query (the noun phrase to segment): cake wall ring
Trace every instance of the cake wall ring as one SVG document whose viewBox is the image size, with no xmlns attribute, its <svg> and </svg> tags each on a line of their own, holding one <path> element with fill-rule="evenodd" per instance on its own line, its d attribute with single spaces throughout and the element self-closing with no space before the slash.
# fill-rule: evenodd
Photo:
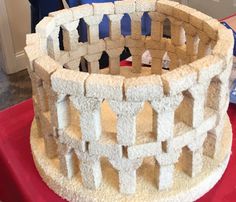
<svg viewBox="0 0 236 202">
<path fill-rule="evenodd" d="M 27 35 L 27 45 L 25 49 L 29 62 L 28 70 L 32 83 L 35 116 L 31 131 L 31 147 L 36 166 L 40 174 L 49 187 L 62 197 L 72 201 L 109 201 L 113 200 L 130 201 L 190 201 L 195 200 L 211 189 L 220 178 L 227 165 L 231 149 L 232 133 L 230 124 L 226 113 L 229 101 L 228 82 L 232 66 L 234 40 L 231 31 L 226 29 L 216 20 L 196 10 L 172 1 L 164 0 L 125 0 L 112 3 L 97 3 L 84 5 L 51 13 L 36 26 L 36 33 Z M 110 29 L 109 38 L 99 39 L 99 26 L 104 16 L 108 16 Z M 133 58 L 132 67 L 120 67 L 120 55 L 127 46 Z M 125 14 L 130 16 L 131 24 L 131 35 L 125 37 L 121 33 L 121 20 Z M 151 20 L 151 36 L 143 36 L 141 19 L 144 13 L 148 14 Z M 82 19 L 87 25 L 88 42 L 79 42 L 79 35 L 77 29 Z M 142 67 L 141 58 L 145 50 L 149 50 L 152 57 L 152 68 Z M 99 60 L 105 51 L 109 57 L 109 68 L 99 70 Z M 171 38 L 163 38 L 163 26 L 167 21 L 171 24 Z M 169 70 L 162 69 L 162 61 L 165 54 L 170 57 Z M 83 61 L 87 62 L 88 72 L 82 72 L 79 67 Z M 63 45 L 58 40 L 61 32 Z"/>
</svg>

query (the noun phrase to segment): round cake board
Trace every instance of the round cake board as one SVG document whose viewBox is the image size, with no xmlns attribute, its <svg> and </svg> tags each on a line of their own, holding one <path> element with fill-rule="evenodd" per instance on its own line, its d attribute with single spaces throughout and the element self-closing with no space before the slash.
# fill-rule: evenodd
<svg viewBox="0 0 236 202">
<path fill-rule="evenodd" d="M 69 201 L 81 201 L 85 202 L 90 201 L 138 201 L 154 201 L 163 202 L 194 201 L 202 196 L 210 190 L 221 178 L 227 166 L 231 152 L 232 138 L 232 131 L 228 116 L 226 116 L 224 131 L 221 144 L 222 148 L 214 160 L 208 157 L 204 156 L 203 163 L 203 171 L 195 177 L 192 178 L 175 168 L 174 181 L 173 188 L 163 191 L 158 191 L 155 176 L 155 169 L 154 160 L 151 158 L 144 159 L 142 166 L 137 171 L 137 180 L 136 193 L 132 195 L 126 195 L 119 193 L 119 184 L 118 175 L 116 171 L 106 159 L 101 159 L 103 179 L 100 187 L 96 190 L 89 190 L 82 185 L 81 177 L 79 173 L 71 179 L 69 179 L 62 174 L 59 169 L 59 159 L 49 159 L 46 155 L 44 147 L 44 139 L 39 137 L 35 119 L 32 124 L 30 140 L 33 158 L 37 169 L 45 183 L 56 193 L 63 198 Z"/>
</svg>

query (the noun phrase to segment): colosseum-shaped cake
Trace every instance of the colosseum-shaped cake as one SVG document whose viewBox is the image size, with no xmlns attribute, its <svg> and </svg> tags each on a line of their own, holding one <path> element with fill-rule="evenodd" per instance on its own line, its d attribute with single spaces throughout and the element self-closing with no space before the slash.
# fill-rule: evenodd
<svg viewBox="0 0 236 202">
<path fill-rule="evenodd" d="M 226 113 L 229 101 L 228 80 L 232 65 L 233 36 L 231 32 L 225 28 L 216 20 L 196 10 L 173 1 L 163 0 L 125 0 L 112 3 L 98 3 L 83 5 L 50 13 L 36 26 L 36 33 L 27 35 L 27 44 L 25 51 L 29 60 L 28 69 L 32 82 L 35 117 L 31 129 L 31 142 L 32 154 L 38 171 L 49 187 L 62 197 L 70 201 L 191 201 L 195 200 L 211 189 L 221 177 L 227 165 L 231 151 L 232 133 L 228 117 Z M 120 55 L 125 47 L 129 48 L 133 59 L 132 67 L 120 67 Z M 109 38 L 99 39 L 99 25 L 105 15 L 109 20 Z M 131 35 L 125 37 L 121 33 L 121 21 L 124 15 L 130 17 L 131 25 Z M 151 36 L 143 36 L 141 19 L 144 14 L 151 18 Z M 87 42 L 79 42 L 78 27 L 82 19 L 87 25 Z M 141 60 L 142 54 L 148 49 L 152 57 L 152 67 L 142 67 Z M 104 51 L 109 55 L 109 67 L 99 70 L 99 60 Z M 171 29 L 171 38 L 163 38 L 163 23 L 169 21 Z M 170 57 L 169 70 L 162 69 L 162 61 L 165 53 Z M 88 72 L 80 72 L 81 59 L 87 62 Z"/>
</svg>

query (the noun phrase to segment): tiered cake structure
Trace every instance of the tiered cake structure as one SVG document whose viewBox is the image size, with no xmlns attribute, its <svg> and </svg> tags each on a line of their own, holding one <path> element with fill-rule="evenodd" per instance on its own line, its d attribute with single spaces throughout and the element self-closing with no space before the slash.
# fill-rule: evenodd
<svg viewBox="0 0 236 202">
<path fill-rule="evenodd" d="M 232 32 L 226 29 L 216 20 L 196 10 L 172 1 L 162 0 L 126 0 L 113 3 L 98 3 L 90 5 L 84 5 L 51 13 L 36 26 L 36 34 L 27 35 L 27 46 L 25 50 L 29 60 L 28 70 L 32 81 L 35 116 L 31 134 L 31 146 L 36 165 L 43 178 L 53 190 L 68 200 L 90 201 L 95 200 L 144 200 L 150 199 L 177 200 L 194 200 L 212 187 L 223 173 L 230 153 L 231 131 L 224 132 L 225 122 L 229 129 L 226 113 L 228 105 L 228 80 L 231 70 L 233 41 Z M 151 36 L 141 36 L 141 18 L 146 11 L 151 19 Z M 120 67 L 120 55 L 127 46 L 133 57 L 132 68 Z M 99 39 L 99 24 L 106 15 L 110 22 L 110 36 L 104 39 Z M 129 15 L 131 20 L 131 36 L 121 36 L 121 20 L 124 15 Z M 78 27 L 82 19 L 87 25 L 88 42 L 84 43 L 79 42 Z M 149 50 L 152 57 L 152 68 L 142 68 L 141 57 L 145 50 Z M 109 56 L 109 71 L 99 69 L 99 60 L 104 50 Z M 165 20 L 169 21 L 171 28 L 171 39 L 163 38 L 163 24 Z M 169 71 L 162 71 L 162 59 L 166 52 L 171 60 Z M 79 72 L 81 58 L 87 61 L 89 73 Z M 64 47 L 61 51 L 59 36 L 60 31 Z M 138 169 L 142 170 L 136 180 Z M 151 166 L 154 172 L 149 172 Z M 218 173 L 213 171 L 218 167 Z M 146 185 L 152 188 L 145 189 Z M 207 180 L 210 175 L 211 180 Z"/>
</svg>

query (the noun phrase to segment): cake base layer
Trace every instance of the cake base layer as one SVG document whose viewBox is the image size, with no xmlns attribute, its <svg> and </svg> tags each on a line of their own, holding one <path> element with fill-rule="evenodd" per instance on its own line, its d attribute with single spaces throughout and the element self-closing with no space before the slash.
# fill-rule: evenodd
<svg viewBox="0 0 236 202">
<path fill-rule="evenodd" d="M 222 149 L 214 160 L 204 156 L 204 161 L 203 170 L 200 174 L 193 178 L 191 178 L 176 168 L 174 176 L 174 184 L 171 189 L 163 191 L 158 191 L 156 184 L 155 173 L 155 166 L 153 157 L 144 159 L 142 166 L 137 171 L 137 181 L 136 194 L 132 195 L 126 195 L 119 193 L 118 176 L 116 171 L 106 159 L 101 159 L 102 164 L 103 180 L 99 190 L 90 190 L 82 186 L 81 176 L 79 172 L 74 178 L 69 179 L 62 175 L 59 169 L 59 163 L 58 159 L 49 159 L 45 153 L 43 138 L 39 138 L 35 121 L 34 120 L 31 129 L 31 138 L 30 138 L 33 157 L 37 168 L 41 176 L 47 185 L 60 196 L 70 201 L 151 201 L 194 201 L 210 190 L 217 182 L 220 179 L 226 168 L 230 157 L 232 140 L 232 132 L 230 122 L 227 116 L 225 123 L 224 132 L 222 139 Z"/>
</svg>

